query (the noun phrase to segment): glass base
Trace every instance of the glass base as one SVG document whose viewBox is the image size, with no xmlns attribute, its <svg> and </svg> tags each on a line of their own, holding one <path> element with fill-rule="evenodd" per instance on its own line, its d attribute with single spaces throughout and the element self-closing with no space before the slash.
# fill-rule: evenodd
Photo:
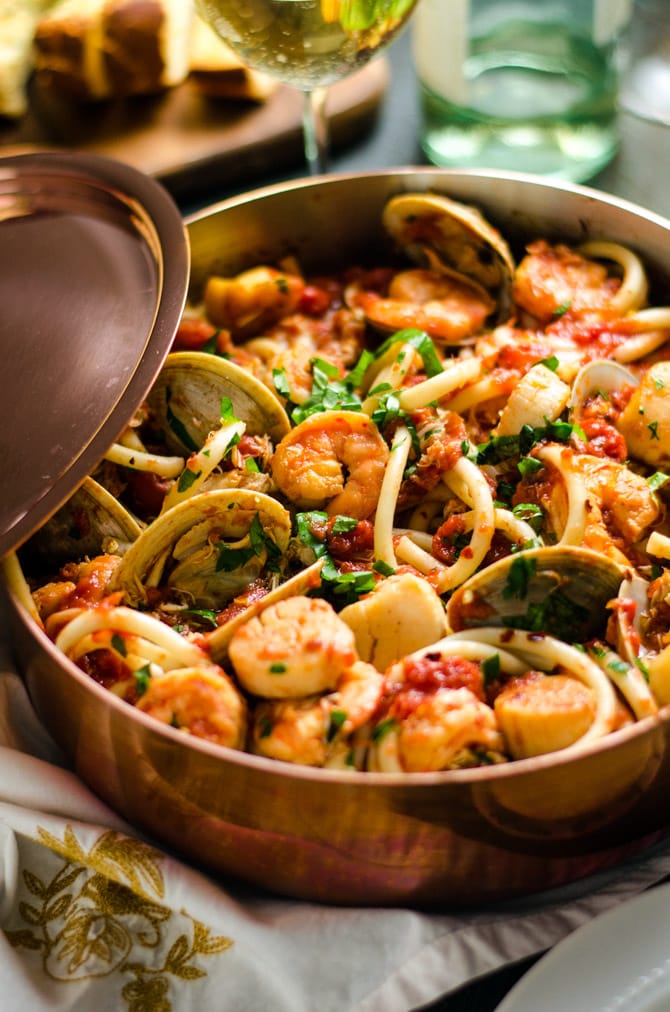
<svg viewBox="0 0 670 1012">
<path fill-rule="evenodd" d="M 505 171 L 522 171 L 575 182 L 583 182 L 593 177 L 610 162 L 617 150 L 618 138 L 613 126 L 608 128 L 595 124 L 568 125 L 549 127 L 518 126 L 505 128 L 435 124 L 424 126 L 421 142 L 424 153 L 433 164 L 443 167 L 460 168 L 484 168 Z"/>
</svg>

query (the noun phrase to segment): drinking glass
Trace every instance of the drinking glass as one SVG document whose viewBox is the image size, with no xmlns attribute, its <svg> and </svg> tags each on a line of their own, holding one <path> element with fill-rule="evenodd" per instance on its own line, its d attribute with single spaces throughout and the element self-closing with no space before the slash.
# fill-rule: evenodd
<svg viewBox="0 0 670 1012">
<path fill-rule="evenodd" d="M 422 112 L 421 146 L 431 162 L 448 167 L 520 170 L 583 182 L 599 172 L 613 157 L 619 142 L 617 121 L 618 43 L 629 17 L 632 0 L 424 0 L 414 23 L 414 50 Z"/>
<path fill-rule="evenodd" d="M 198 12 L 247 65 L 304 92 L 303 135 L 306 162 L 312 175 L 327 169 L 328 127 L 325 104 L 329 85 L 359 69 L 394 39 L 407 22 L 418 0 L 195 0 Z"/>
<path fill-rule="evenodd" d="M 620 104 L 622 108 L 642 118 L 670 125 L 670 5 L 667 0 L 635 0 L 631 21 L 623 42 L 624 70 L 620 95 Z"/>
</svg>

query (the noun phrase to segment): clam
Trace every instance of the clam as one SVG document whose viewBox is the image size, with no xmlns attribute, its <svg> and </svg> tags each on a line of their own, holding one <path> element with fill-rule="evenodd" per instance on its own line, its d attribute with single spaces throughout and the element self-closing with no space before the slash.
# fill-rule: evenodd
<svg viewBox="0 0 670 1012">
<path fill-rule="evenodd" d="M 148 402 L 171 450 L 179 454 L 189 454 L 201 448 L 210 432 L 221 427 L 222 401 L 229 398 L 235 418 L 244 423 L 248 435 L 269 435 L 275 444 L 290 430 L 290 423 L 283 406 L 271 390 L 249 372 L 226 359 L 205 353 L 197 352 L 175 352 L 169 355 L 148 396 Z"/>
<path fill-rule="evenodd" d="M 630 664 L 635 664 L 640 655 L 649 652 L 643 641 L 642 617 L 647 613 L 649 606 L 649 582 L 637 574 L 632 572 L 622 581 L 616 596 L 619 601 L 626 602 L 627 607 L 620 607 L 615 610 L 612 627 L 614 635 L 615 646 L 620 655 Z"/>
<path fill-rule="evenodd" d="M 612 360 L 594 360 L 584 365 L 578 372 L 573 381 L 568 404 L 571 420 L 577 424 L 583 408 L 590 398 L 597 395 L 609 396 L 615 392 L 622 392 L 628 387 L 634 388 L 638 386 L 638 379 L 630 370 Z"/>
<path fill-rule="evenodd" d="M 496 317 L 499 322 L 506 322 L 511 314 L 511 287 L 515 266 L 510 249 L 500 234 L 483 216 L 478 209 L 437 194 L 425 193 L 406 193 L 391 198 L 384 208 L 382 220 L 384 227 L 395 242 L 414 262 L 434 267 L 437 263 L 477 284 L 492 296 L 496 305 Z"/>
<path fill-rule="evenodd" d="M 123 555 L 142 533 L 142 527 L 127 509 L 102 485 L 89 476 L 63 505 L 31 538 L 21 551 L 21 563 L 28 572 L 42 569 L 48 564 L 50 569 L 57 568 L 67 562 L 105 554 Z"/>
<path fill-rule="evenodd" d="M 115 572 L 109 590 L 124 590 L 126 604 L 138 607 L 145 605 L 150 588 L 159 588 L 169 596 L 192 607 L 219 610 L 261 576 L 278 571 L 289 542 L 291 523 L 289 512 L 276 500 L 265 494 L 243 489 L 222 489 L 195 495 L 162 514 L 144 531 L 124 556 Z"/>
<path fill-rule="evenodd" d="M 624 572 L 623 566 L 601 554 L 581 546 L 557 545 L 530 549 L 507 556 L 477 572 L 458 588 L 447 603 L 447 624 L 453 632 L 484 626 L 504 626 L 548 634 L 568 642 L 584 642 L 603 633 L 607 603 L 617 594 Z"/>
<path fill-rule="evenodd" d="M 658 704 L 664 706 L 670 703 L 670 647 L 667 643 L 667 621 L 658 621 L 658 607 L 663 614 L 667 606 L 667 593 L 669 573 L 666 569 L 662 576 L 651 583 L 634 573 L 622 582 L 617 597 L 622 606 L 616 608 L 612 625 L 617 651 L 634 672 L 637 682 L 644 676 L 645 683 Z"/>
</svg>

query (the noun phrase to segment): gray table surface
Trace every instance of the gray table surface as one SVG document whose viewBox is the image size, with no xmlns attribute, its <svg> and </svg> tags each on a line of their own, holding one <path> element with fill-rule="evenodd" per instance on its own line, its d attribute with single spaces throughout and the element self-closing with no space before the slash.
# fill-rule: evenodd
<svg viewBox="0 0 670 1012">
<path fill-rule="evenodd" d="M 421 118 L 417 83 L 412 58 L 411 28 L 386 51 L 390 67 L 389 85 L 375 120 L 367 134 L 352 147 L 333 151 L 329 167 L 332 172 L 353 172 L 395 167 L 429 164 L 420 147 L 419 138 Z M 587 184 L 633 202 L 670 218 L 670 127 L 640 118 L 622 111 L 619 116 L 620 146 L 615 160 Z M 235 190 L 191 193 L 180 202 L 184 213 L 189 213 L 240 190 L 238 185 Z M 297 163 L 291 171 L 281 176 L 255 177 L 249 180 L 249 189 L 306 175 L 305 164 Z"/>
<path fill-rule="evenodd" d="M 368 134 L 353 147 L 332 152 L 330 171 L 339 173 L 428 164 L 419 144 L 420 114 L 417 83 L 412 60 L 412 38 L 410 29 L 387 52 L 390 68 L 389 86 L 376 119 Z M 670 127 L 649 121 L 621 111 L 619 117 L 620 147 L 617 155 L 607 168 L 589 181 L 588 185 L 630 201 L 670 218 Z M 535 960 L 529 959 L 477 981 L 430 1006 L 431 1012 L 492 1012 L 510 989 Z M 185 215 L 240 190 L 238 186 L 235 191 L 221 190 L 191 194 L 180 204 Z M 282 176 L 256 178 L 249 181 L 249 189 L 306 175 L 305 165 L 297 164 L 293 171 Z"/>
</svg>

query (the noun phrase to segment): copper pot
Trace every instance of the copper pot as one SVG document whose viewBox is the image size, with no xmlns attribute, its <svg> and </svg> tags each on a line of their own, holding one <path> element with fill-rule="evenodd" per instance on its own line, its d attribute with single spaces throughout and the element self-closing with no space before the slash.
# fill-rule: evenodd
<svg viewBox="0 0 670 1012">
<path fill-rule="evenodd" d="M 100 797 L 132 823 L 199 865 L 293 897 L 339 904 L 415 905 L 424 907 L 474 905 L 527 894 L 570 882 L 613 864 L 662 836 L 670 823 L 670 708 L 617 732 L 591 746 L 498 766 L 430 774 L 370 774 L 295 767 L 212 745 L 155 722 L 100 687 L 60 654 L 14 600 L 9 611 L 26 681 L 37 712 L 71 760 L 76 772 Z M 656 304 L 670 294 L 670 223 L 646 211 L 582 187 L 496 173 L 408 169 L 294 182 L 228 200 L 186 220 L 191 250 L 191 296 L 196 299 L 209 272 L 234 272 L 293 253 L 308 272 L 353 262 L 384 245 L 380 212 L 388 197 L 402 190 L 436 189 L 479 206 L 513 244 L 541 236 L 572 241 L 599 236 L 631 245 L 642 255 L 653 282 Z"/>
</svg>

